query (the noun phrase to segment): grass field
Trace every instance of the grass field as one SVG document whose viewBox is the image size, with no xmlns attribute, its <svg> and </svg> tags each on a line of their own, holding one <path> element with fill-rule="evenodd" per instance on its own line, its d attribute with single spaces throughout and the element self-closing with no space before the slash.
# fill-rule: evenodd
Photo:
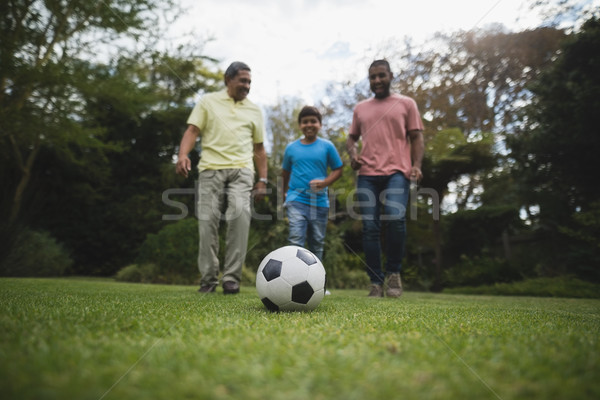
<svg viewBox="0 0 600 400">
<path fill-rule="evenodd" d="M 267 313 L 252 287 L 244 287 L 238 296 L 200 295 L 194 287 L 115 283 L 111 281 L 76 279 L 0 279 L 0 391 L 3 399 L 445 399 L 600 399 L 600 300 L 451 295 L 407 293 L 399 299 L 368 299 L 365 291 L 334 291 L 311 313 Z"/>
</svg>

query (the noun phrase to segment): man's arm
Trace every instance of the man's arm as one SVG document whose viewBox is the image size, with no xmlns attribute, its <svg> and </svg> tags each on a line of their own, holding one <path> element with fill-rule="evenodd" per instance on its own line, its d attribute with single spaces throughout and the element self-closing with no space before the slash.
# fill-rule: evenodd
<svg viewBox="0 0 600 400">
<path fill-rule="evenodd" d="M 195 126 L 190 124 L 184 133 L 181 141 L 180 146 L 176 168 L 176 173 L 183 176 L 187 178 L 188 173 L 191 169 L 191 161 L 188 156 L 188 155 L 192 150 L 195 147 L 196 141 L 200 133 L 199 128 Z"/>
<path fill-rule="evenodd" d="M 348 154 L 350 158 L 350 163 L 352 170 L 357 170 L 361 168 L 361 164 L 358 160 L 357 151 L 357 146 L 358 138 L 352 135 L 348 135 L 346 143 L 346 147 Z"/>
<path fill-rule="evenodd" d="M 410 139 L 411 147 L 411 151 L 412 167 L 411 172 L 410 179 L 419 181 L 424 177 L 421 170 L 424 153 L 424 143 L 423 132 L 420 130 L 412 130 L 407 133 Z"/>
<path fill-rule="evenodd" d="M 263 143 L 254 143 L 254 161 L 258 174 L 258 180 L 254 188 L 255 192 L 254 190 L 256 200 L 261 200 L 266 193 L 266 182 L 268 170 L 267 163 L 267 157 L 265 149 Z"/>
</svg>

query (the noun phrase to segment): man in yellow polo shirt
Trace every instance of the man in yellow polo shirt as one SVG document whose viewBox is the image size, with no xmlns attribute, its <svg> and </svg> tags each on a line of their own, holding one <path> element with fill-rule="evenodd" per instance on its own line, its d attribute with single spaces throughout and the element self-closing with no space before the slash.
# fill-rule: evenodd
<svg viewBox="0 0 600 400">
<path fill-rule="evenodd" d="M 239 292 L 242 269 L 246 254 L 251 214 L 250 200 L 253 189 L 258 200 L 265 194 L 267 179 L 267 159 L 263 144 L 264 126 L 261 110 L 247 98 L 251 83 L 251 72 L 249 67 L 241 62 L 233 62 L 225 72 L 225 89 L 219 92 L 207 94 L 196 104 L 187 121 L 188 126 L 181 141 L 176 170 L 178 174 L 187 177 L 192 165 L 188 155 L 194 148 L 197 138 L 201 137 L 201 156 L 199 164 L 198 198 L 199 244 L 198 264 L 201 277 L 200 293 L 214 293 L 220 280 L 218 254 L 219 244 L 218 229 L 224 208 L 224 218 L 227 222 L 226 247 L 222 280 L 224 294 L 235 294 Z M 254 186 L 254 163 L 258 173 L 258 181 Z"/>
</svg>

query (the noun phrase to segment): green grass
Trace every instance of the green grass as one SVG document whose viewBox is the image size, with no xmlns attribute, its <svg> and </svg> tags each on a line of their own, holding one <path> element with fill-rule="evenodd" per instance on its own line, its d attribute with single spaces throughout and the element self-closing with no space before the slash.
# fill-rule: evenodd
<svg viewBox="0 0 600 400">
<path fill-rule="evenodd" d="M 0 390 L 4 399 L 398 399 L 600 399 L 600 300 L 480 296 L 441 294 L 407 293 L 400 299 L 366 299 L 366 291 L 333 291 L 313 313 L 270 313 L 265 310 L 252 287 L 244 287 L 238 296 L 200 295 L 194 287 L 132 284 L 72 279 L 0 279 Z"/>
</svg>

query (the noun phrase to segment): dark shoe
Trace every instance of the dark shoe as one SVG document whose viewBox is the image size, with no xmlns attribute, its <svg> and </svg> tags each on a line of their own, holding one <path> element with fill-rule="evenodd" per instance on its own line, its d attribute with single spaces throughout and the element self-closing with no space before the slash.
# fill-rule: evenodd
<svg viewBox="0 0 600 400">
<path fill-rule="evenodd" d="M 205 285 L 201 286 L 198 292 L 203 293 L 214 293 L 217 285 L 213 284 L 214 285 Z"/>
<path fill-rule="evenodd" d="M 234 281 L 227 281 L 223 283 L 223 286 L 224 294 L 235 294 L 239 293 L 240 289 L 240 284 Z"/>
<path fill-rule="evenodd" d="M 389 297 L 396 298 L 400 297 L 402 295 L 403 291 L 400 274 L 398 273 L 393 273 L 389 275 L 387 285 L 387 291 L 386 295 Z"/>
<path fill-rule="evenodd" d="M 370 294 L 369 292 L 368 297 L 382 297 L 384 296 L 383 292 L 383 288 L 382 285 L 376 284 L 372 284 Z"/>
</svg>

